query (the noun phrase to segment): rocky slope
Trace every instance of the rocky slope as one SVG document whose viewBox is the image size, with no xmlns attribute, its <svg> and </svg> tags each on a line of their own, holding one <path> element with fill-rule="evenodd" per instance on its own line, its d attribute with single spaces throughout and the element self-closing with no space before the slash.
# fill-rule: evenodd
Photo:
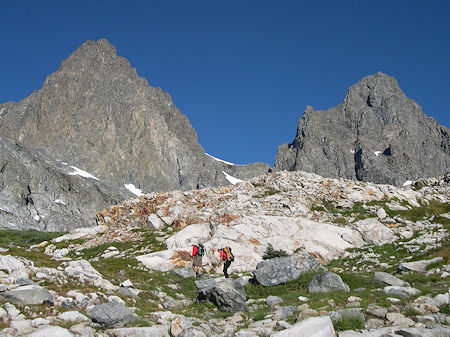
<svg viewBox="0 0 450 337">
<path fill-rule="evenodd" d="M 298 123 L 296 136 L 291 144 L 283 144 L 278 148 L 274 170 L 308 171 L 328 177 L 339 177 L 357 180 L 402 185 L 405 181 L 428 177 L 436 177 L 450 171 L 450 150 L 449 129 L 424 114 L 420 106 L 402 92 L 395 79 L 383 73 L 378 73 L 361 79 L 357 84 L 350 87 L 342 104 L 324 111 L 320 110 L 316 111 L 309 105 Z"/>
<path fill-rule="evenodd" d="M 161 89 L 149 86 L 146 80 L 140 77 L 125 58 L 118 56 L 114 47 L 105 40 L 87 41 L 63 62 L 55 73 L 49 75 L 41 89 L 17 103 L 0 104 L 0 135 L 47 158 L 47 165 L 63 162 L 89 173 L 111 189 L 121 190 L 126 185 L 132 184 L 145 192 L 201 188 L 208 186 L 227 185 L 232 178 L 245 179 L 267 172 L 269 168 L 267 164 L 233 165 L 217 160 L 206 154 L 198 142 L 197 135 L 186 116 L 175 107 L 169 95 Z M 95 221 L 95 214 L 92 209 L 102 209 L 105 203 L 85 204 L 79 199 L 77 203 L 81 213 L 90 213 L 89 221 L 85 223 L 77 222 L 74 226 L 85 226 Z M 55 180 L 52 184 L 36 187 L 42 191 L 48 191 L 48 199 L 58 195 L 60 187 Z M 15 188 L 4 177 L 1 192 L 2 199 L 6 198 L 5 190 L 11 191 Z M 20 199 L 16 190 L 13 200 Z M 107 197 L 111 200 L 117 200 L 113 194 Z M 60 230 L 68 227 L 49 226 Z M 46 179 L 42 177 L 34 181 L 39 182 Z M 33 224 L 32 217 L 25 220 Z M 64 216 L 60 212 L 57 217 Z M 20 208 L 20 204 L 13 207 Z"/>
<path fill-rule="evenodd" d="M 99 207 L 109 206 L 132 196 L 130 192 L 124 188 L 118 189 L 112 189 L 96 179 L 83 177 L 79 175 L 75 168 L 55 161 L 0 136 L 0 227 L 18 229 L 32 229 L 48 231 L 62 231 L 97 224 L 95 215 Z"/>
<path fill-rule="evenodd" d="M 90 228 L 81 228 L 54 239 L 21 248 L 0 244 L 0 297 L 4 304 L 0 312 L 1 336 L 44 336 L 51 333 L 63 336 L 290 336 L 309 336 L 319 331 L 327 336 L 358 336 L 445 336 L 449 334 L 449 293 L 448 228 L 450 216 L 449 201 L 450 197 L 449 178 L 423 180 L 411 187 L 405 188 L 339 179 L 329 179 L 305 172 L 275 172 L 232 186 L 148 194 L 105 209 L 98 214 L 101 225 Z M 203 259 L 205 273 L 199 281 L 190 268 L 189 254 L 192 243 L 205 242 L 207 254 Z M 231 245 L 236 258 L 230 268 L 232 279 L 220 277 L 216 249 L 223 245 Z M 270 243 L 277 250 L 284 250 L 289 256 L 264 259 Z"/>
</svg>

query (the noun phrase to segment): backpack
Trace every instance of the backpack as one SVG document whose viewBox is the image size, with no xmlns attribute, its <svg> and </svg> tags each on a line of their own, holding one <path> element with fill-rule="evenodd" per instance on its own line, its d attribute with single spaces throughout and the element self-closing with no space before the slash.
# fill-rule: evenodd
<svg viewBox="0 0 450 337">
<path fill-rule="evenodd" d="M 196 245 L 197 249 L 197 251 L 196 255 L 203 256 L 204 254 L 204 247 L 201 245 Z"/>
<path fill-rule="evenodd" d="M 234 256 L 230 247 L 225 247 L 224 249 L 223 247 L 223 252 L 226 254 L 227 258 L 226 260 L 229 261 L 233 262 L 234 260 Z"/>
</svg>

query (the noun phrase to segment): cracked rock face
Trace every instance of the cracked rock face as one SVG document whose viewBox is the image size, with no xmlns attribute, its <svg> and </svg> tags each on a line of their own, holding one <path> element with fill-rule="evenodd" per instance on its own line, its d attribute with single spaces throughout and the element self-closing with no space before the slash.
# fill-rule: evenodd
<svg viewBox="0 0 450 337">
<path fill-rule="evenodd" d="M 424 114 L 420 106 L 404 94 L 394 78 L 382 73 L 378 73 L 364 78 L 350 88 L 343 102 L 339 105 L 324 111 L 320 110 L 316 111 L 309 105 L 299 121 L 295 138 L 292 144 L 283 144 L 278 149 L 274 170 L 306 171 L 319 174 L 325 177 L 337 177 L 370 182 L 400 185 L 409 180 L 416 180 L 423 177 L 436 177 L 447 172 L 450 167 L 450 150 L 449 129 Z"/>
</svg>

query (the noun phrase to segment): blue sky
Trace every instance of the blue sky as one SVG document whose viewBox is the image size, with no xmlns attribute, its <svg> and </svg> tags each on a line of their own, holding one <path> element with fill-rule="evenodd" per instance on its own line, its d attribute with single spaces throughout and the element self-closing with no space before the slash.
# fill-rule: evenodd
<svg viewBox="0 0 450 337">
<path fill-rule="evenodd" d="M 368 75 L 381 71 L 395 77 L 406 95 L 419 103 L 426 114 L 448 127 L 450 123 L 448 103 L 450 74 L 450 1 L 290 1 L 286 0 L 194 1 L 94 1 L 71 0 L 45 1 L 1 1 L 0 39 L 2 48 L 0 54 L 0 102 L 21 100 L 41 87 L 47 75 L 57 70 L 59 64 L 86 40 L 108 39 L 116 48 L 119 55 L 128 59 L 139 75 L 146 78 L 150 85 L 160 87 L 170 94 L 176 106 L 188 117 L 198 134 L 200 143 L 209 154 L 231 162 L 243 164 L 259 160 L 273 165 L 278 145 L 294 140 L 297 123 L 307 104 L 319 109 L 327 109 L 341 103 L 348 87 Z"/>
</svg>

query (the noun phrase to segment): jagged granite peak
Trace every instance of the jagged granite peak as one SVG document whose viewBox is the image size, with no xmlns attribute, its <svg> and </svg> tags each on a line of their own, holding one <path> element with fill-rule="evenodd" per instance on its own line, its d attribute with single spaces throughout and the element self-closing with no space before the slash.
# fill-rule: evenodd
<svg viewBox="0 0 450 337">
<path fill-rule="evenodd" d="M 449 129 L 424 114 L 419 104 L 405 95 L 398 85 L 396 79 L 378 71 L 377 74 L 365 77 L 348 89 L 345 99 L 341 104 L 325 111 L 321 110 L 316 111 L 308 105 L 298 123 L 296 136 L 292 144 L 283 144 L 278 149 L 274 170 L 307 171 L 327 177 L 340 177 L 349 179 L 401 185 L 408 180 L 415 180 L 425 177 L 437 177 L 450 170 L 450 152 Z"/>
<path fill-rule="evenodd" d="M 7 103 L 0 106 L 0 135 L 17 140 L 23 145 L 90 172 L 101 180 L 120 186 L 131 183 L 147 192 L 198 188 L 229 183 L 222 172 L 232 167 L 208 157 L 198 142 L 197 134 L 186 116 L 175 107 L 169 94 L 158 88 L 149 86 L 146 80 L 140 77 L 125 58 L 118 56 L 114 47 L 105 39 L 86 42 L 64 61 L 56 72 L 48 76 L 42 88 L 16 104 Z M 233 166 L 235 177 L 240 178 L 261 174 L 268 171 L 268 164 L 254 163 L 249 166 Z"/>
</svg>

